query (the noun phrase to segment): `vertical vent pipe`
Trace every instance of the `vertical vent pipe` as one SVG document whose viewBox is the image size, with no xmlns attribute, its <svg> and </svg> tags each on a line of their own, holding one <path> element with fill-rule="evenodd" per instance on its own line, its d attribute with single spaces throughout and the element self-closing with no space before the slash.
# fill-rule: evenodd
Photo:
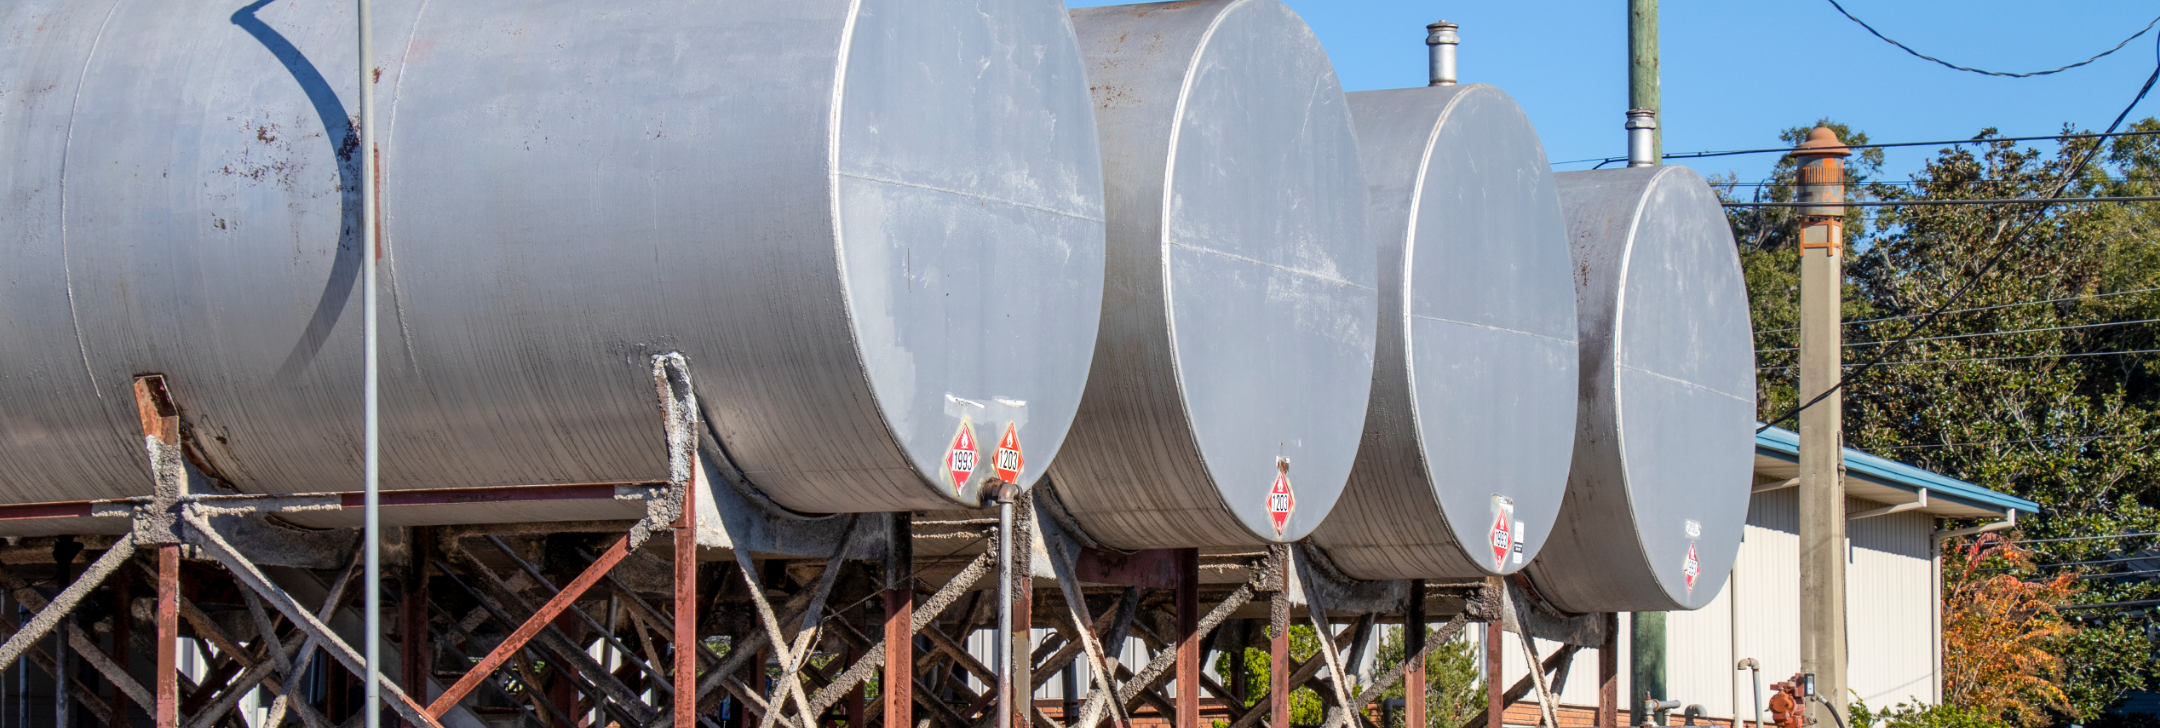
<svg viewBox="0 0 2160 728">
<path fill-rule="evenodd" d="M 1457 24 L 1443 20 L 1427 25 L 1428 35 L 1426 42 L 1429 48 L 1430 60 L 1429 64 L 1430 76 L 1429 86 L 1448 86 L 1457 84 L 1457 47 L 1460 42 Z"/>
<path fill-rule="evenodd" d="M 1627 120 L 1625 125 L 1628 135 L 1628 167 L 1645 167 L 1658 166 L 1660 162 L 1656 153 L 1655 133 L 1658 126 L 1656 110 L 1637 108 L 1626 112 Z"/>
</svg>

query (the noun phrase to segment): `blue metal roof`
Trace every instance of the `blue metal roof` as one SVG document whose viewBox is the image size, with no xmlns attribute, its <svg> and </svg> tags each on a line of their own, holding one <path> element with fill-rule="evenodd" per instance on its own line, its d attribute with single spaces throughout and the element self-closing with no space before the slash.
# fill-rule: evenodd
<svg viewBox="0 0 2160 728">
<path fill-rule="evenodd" d="M 1844 460 L 1848 473 L 1855 473 L 1889 485 L 1916 490 L 1926 488 L 1932 496 L 1949 497 L 1976 505 L 2004 511 L 2015 510 L 2036 514 L 2039 507 L 2037 503 L 1857 450 L 1844 447 Z M 1756 433 L 1756 445 L 1758 453 L 1796 462 L 1798 455 L 1798 433 L 1781 428 L 1772 427 Z"/>
</svg>

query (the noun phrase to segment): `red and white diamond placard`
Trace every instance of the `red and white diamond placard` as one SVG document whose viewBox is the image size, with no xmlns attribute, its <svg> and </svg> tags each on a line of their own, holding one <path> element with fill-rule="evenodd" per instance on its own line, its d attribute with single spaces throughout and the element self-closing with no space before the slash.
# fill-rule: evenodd
<svg viewBox="0 0 2160 728">
<path fill-rule="evenodd" d="M 1517 544 L 1520 536 L 1514 531 L 1512 518 L 1514 506 L 1511 498 L 1495 494 L 1492 498 L 1492 509 L 1494 520 L 1488 534 L 1488 542 L 1491 549 L 1495 571 L 1504 571 L 1507 560 Z"/>
<path fill-rule="evenodd" d="M 1690 597 L 1697 581 L 1700 571 L 1700 567 L 1697 557 L 1696 546 L 1694 542 L 1690 542 L 1683 566 L 1683 573 L 1687 591 Z"/>
<path fill-rule="evenodd" d="M 1279 536 L 1284 533 L 1288 519 L 1294 510 L 1296 502 L 1286 470 L 1278 469 L 1278 474 L 1267 497 L 1267 508 L 1273 527 Z"/>
<path fill-rule="evenodd" d="M 978 450 L 970 419 L 964 416 L 943 460 L 944 472 L 957 495 L 963 490 L 977 468 L 978 460 Z"/>
<path fill-rule="evenodd" d="M 1502 510 L 1497 513 L 1489 534 L 1489 538 L 1495 571 L 1505 569 L 1506 561 L 1514 546 L 1514 535 L 1510 527 L 1509 510 Z"/>
<path fill-rule="evenodd" d="M 993 467 L 999 478 L 1008 483 L 1018 484 L 1025 464 L 1024 457 L 1014 423 L 1008 423 L 997 445 L 993 458 Z"/>
</svg>

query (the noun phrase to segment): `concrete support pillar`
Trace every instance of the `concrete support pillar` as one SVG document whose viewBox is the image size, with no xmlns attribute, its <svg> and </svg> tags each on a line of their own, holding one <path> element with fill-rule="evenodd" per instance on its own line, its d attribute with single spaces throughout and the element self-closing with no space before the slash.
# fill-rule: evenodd
<svg viewBox="0 0 2160 728">
<path fill-rule="evenodd" d="M 1812 704 L 1807 707 L 1816 724 L 1833 725 L 1829 711 L 1843 712 L 1846 700 L 1845 541 L 1841 399 L 1838 387 L 1842 378 L 1842 290 L 1843 158 L 1851 153 L 1829 128 L 1817 127 L 1793 155 L 1799 163 L 1800 202 L 1819 204 L 1801 207 L 1801 266 L 1799 368 L 1799 515 L 1802 672 L 1816 674 L 1817 690 L 1831 705 Z"/>
</svg>

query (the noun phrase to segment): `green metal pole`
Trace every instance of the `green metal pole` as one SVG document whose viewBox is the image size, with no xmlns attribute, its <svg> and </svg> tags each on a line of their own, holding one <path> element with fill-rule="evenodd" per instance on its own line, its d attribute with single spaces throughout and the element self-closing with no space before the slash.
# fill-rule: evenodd
<svg viewBox="0 0 2160 728">
<path fill-rule="evenodd" d="M 1631 695 L 1627 696 L 1632 704 L 1630 713 L 1632 725 L 1639 726 L 1654 716 L 1644 711 L 1644 697 L 1649 696 L 1667 700 L 1666 669 L 1666 612 L 1638 612 L 1632 614 L 1630 642 L 1631 661 Z"/>
<path fill-rule="evenodd" d="M 1629 61 L 1629 108 L 1634 109 L 1645 109 L 1655 112 L 1660 111 L 1660 93 L 1658 7 L 1658 0 L 1628 0 Z M 1659 128 L 1653 131 L 1653 159 L 1662 160 L 1662 131 L 1665 122 L 1661 114 L 1657 117 Z"/>
</svg>

